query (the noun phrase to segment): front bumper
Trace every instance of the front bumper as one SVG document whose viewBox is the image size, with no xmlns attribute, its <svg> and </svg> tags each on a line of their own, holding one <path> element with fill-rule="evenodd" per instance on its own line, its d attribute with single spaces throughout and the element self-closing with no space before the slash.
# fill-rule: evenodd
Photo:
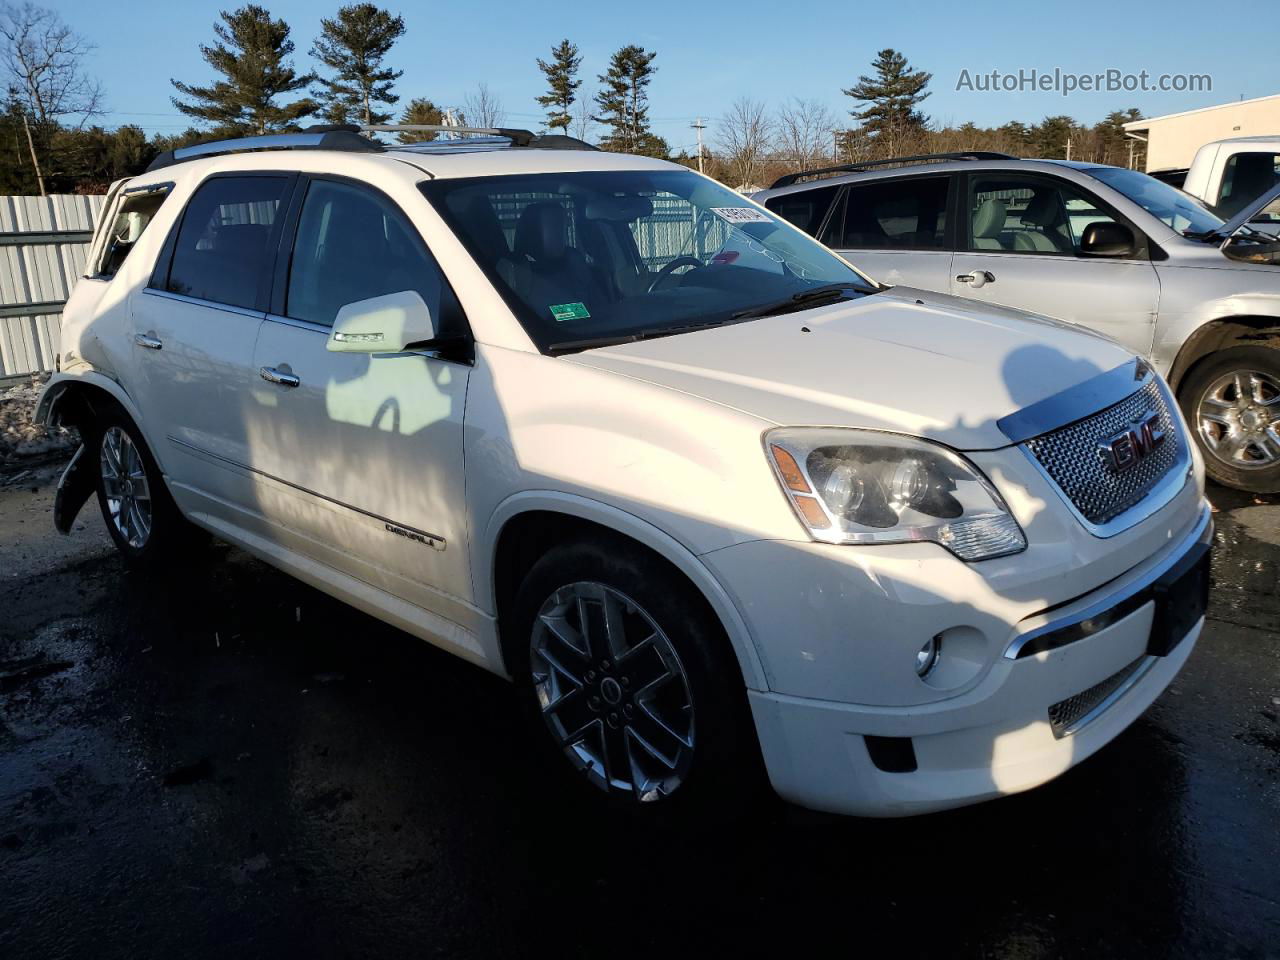
<svg viewBox="0 0 1280 960">
<path fill-rule="evenodd" d="M 1035 787 L 1064 772 L 1118 735 L 1166 688 L 1191 653 L 1202 626 L 1202 617 L 1178 625 L 1178 642 L 1151 655 L 1153 622 L 1163 611 L 1151 594 L 1152 584 L 1180 569 L 1186 557 L 1203 552 L 1212 532 L 1212 520 L 1193 483 L 1187 485 L 1197 507 L 1171 513 L 1149 528 L 1157 539 L 1129 544 L 1144 559 L 1084 595 L 1054 595 L 1044 582 L 1036 593 L 985 591 L 961 575 L 973 569 L 941 557 L 916 557 L 914 570 L 889 554 L 826 552 L 818 559 L 806 544 L 764 544 L 717 561 L 730 581 L 740 582 L 750 567 L 773 579 L 773 587 L 739 599 L 761 645 L 761 629 L 773 632 L 761 651 L 771 689 L 748 694 L 772 785 L 784 798 L 813 809 L 867 816 L 905 816 L 973 803 Z M 943 664 L 951 637 L 955 656 L 940 686 L 914 676 L 914 654 L 923 639 L 943 634 Z M 787 569 L 808 586 L 790 605 L 774 603 Z M 910 763 L 900 767 L 882 751 L 884 745 L 905 746 Z M 1064 577 L 1064 591 L 1076 582 Z"/>
</svg>

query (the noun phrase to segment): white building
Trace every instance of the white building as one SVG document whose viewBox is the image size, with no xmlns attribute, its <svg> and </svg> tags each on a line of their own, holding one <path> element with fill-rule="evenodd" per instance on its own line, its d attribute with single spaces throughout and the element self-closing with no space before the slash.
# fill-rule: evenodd
<svg viewBox="0 0 1280 960">
<path fill-rule="evenodd" d="M 1267 96 L 1130 122 L 1123 125 L 1127 135 L 1147 144 L 1146 167 L 1147 172 L 1188 168 L 1199 146 L 1214 141 L 1245 136 L 1280 135 L 1280 94 Z"/>
</svg>

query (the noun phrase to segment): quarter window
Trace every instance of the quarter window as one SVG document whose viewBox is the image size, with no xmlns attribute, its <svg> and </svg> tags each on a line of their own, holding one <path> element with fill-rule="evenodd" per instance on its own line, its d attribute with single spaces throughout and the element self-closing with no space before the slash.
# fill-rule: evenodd
<svg viewBox="0 0 1280 960">
<path fill-rule="evenodd" d="M 301 213 L 289 276 L 286 315 L 331 327 L 341 306 L 391 293 L 415 290 L 425 302 L 442 337 L 458 336 L 466 331 L 457 300 L 439 268 L 426 249 L 416 229 L 390 201 L 372 191 L 334 181 L 318 180 L 311 182 Z"/>
<path fill-rule="evenodd" d="M 972 182 L 969 207 L 970 249 L 977 251 L 999 251 L 1045 255 L 1079 255 L 1083 231 L 1091 224 L 1101 222 L 1116 223 L 1115 218 L 1096 203 L 1090 195 L 1054 181 L 1023 178 L 975 178 Z"/>
<path fill-rule="evenodd" d="M 125 195 L 116 207 L 116 212 L 92 275 L 102 278 L 110 278 L 116 274 L 169 194 L 168 185 L 155 189 L 146 189 Z"/>
<path fill-rule="evenodd" d="M 273 229 L 291 179 L 284 177 L 219 177 L 206 182 L 196 191 L 186 209 L 177 236 L 166 289 L 174 293 L 238 307 L 259 309 L 265 301 L 270 275 Z"/>
<path fill-rule="evenodd" d="M 848 249 L 940 249 L 946 247 L 946 216 L 950 177 L 924 177 L 913 179 L 852 185 L 847 189 L 842 232 L 834 233 L 829 229 L 825 240 L 832 245 Z"/>
</svg>

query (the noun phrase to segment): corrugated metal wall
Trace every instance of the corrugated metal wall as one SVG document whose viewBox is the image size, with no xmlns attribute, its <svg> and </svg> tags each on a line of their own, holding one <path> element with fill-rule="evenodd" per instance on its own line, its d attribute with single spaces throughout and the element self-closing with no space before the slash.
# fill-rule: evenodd
<svg viewBox="0 0 1280 960">
<path fill-rule="evenodd" d="M 83 270 L 91 235 L 105 198 L 101 196 L 58 195 L 47 197 L 0 197 L 0 376 L 51 370 L 58 347 L 60 309 Z"/>
</svg>

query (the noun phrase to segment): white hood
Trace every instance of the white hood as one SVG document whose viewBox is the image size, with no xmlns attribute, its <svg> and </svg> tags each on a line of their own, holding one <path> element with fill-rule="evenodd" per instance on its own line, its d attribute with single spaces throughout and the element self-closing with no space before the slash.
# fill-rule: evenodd
<svg viewBox="0 0 1280 960">
<path fill-rule="evenodd" d="M 585 351 L 564 359 L 658 384 L 732 407 L 780 425 L 850 426 L 899 432 L 935 439 L 961 450 L 995 449 L 1010 443 L 995 425 L 998 419 L 1125 363 L 1133 354 L 1113 341 L 1075 325 L 945 295 L 899 287 L 853 302 L 679 335 Z"/>
</svg>

